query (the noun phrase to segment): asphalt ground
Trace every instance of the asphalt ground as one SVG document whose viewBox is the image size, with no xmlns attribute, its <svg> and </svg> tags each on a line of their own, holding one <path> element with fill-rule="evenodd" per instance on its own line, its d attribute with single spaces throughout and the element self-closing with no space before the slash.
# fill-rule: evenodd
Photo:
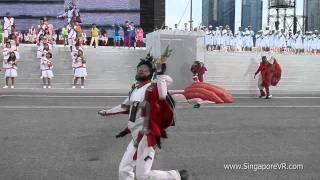
<svg viewBox="0 0 320 180">
<path fill-rule="evenodd" d="M 320 179 L 320 95 L 280 95 L 268 100 L 242 95 L 235 95 L 236 99 L 235 103 L 202 105 L 200 109 L 195 109 L 188 103 L 181 101 L 177 103 L 176 111 L 177 115 L 176 126 L 168 130 L 169 138 L 163 141 L 163 149 L 157 151 L 156 158 L 153 169 L 169 170 L 174 169 L 186 169 L 190 171 L 194 180 L 298 180 L 309 180 Z M 130 140 L 129 136 L 116 140 L 115 135 L 125 127 L 127 122 L 127 117 L 123 115 L 106 118 L 97 116 L 97 110 L 104 107 L 112 107 L 121 103 L 123 99 L 122 95 L 84 94 L 1 94 L 0 99 L 0 180 L 117 180 L 118 165 L 127 145 Z M 265 169 L 261 168 L 277 164 L 281 164 L 283 168 L 288 168 L 289 165 L 297 165 L 295 169 Z M 224 168 L 229 164 L 236 164 L 241 165 L 242 170 L 228 170 Z"/>
</svg>

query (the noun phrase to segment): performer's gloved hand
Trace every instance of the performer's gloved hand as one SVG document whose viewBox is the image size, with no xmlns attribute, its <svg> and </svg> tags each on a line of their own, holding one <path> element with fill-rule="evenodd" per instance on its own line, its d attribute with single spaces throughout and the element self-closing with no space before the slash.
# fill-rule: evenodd
<svg viewBox="0 0 320 180">
<path fill-rule="evenodd" d="M 98 113 L 99 115 L 104 116 L 109 116 L 107 114 L 107 110 L 102 109 L 104 110 L 99 110 Z"/>
<path fill-rule="evenodd" d="M 129 132 L 125 130 L 116 135 L 116 138 L 118 138 L 126 136 L 128 133 L 129 135 Z"/>
</svg>

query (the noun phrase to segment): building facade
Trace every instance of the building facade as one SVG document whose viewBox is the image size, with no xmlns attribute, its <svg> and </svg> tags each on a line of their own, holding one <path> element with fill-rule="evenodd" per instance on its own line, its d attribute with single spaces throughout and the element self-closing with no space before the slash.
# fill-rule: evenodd
<svg viewBox="0 0 320 180">
<path fill-rule="evenodd" d="M 263 5 L 263 1 L 261 0 L 242 0 L 242 11 L 241 22 L 241 26 L 244 27 L 252 26 L 252 27 L 254 31 L 258 31 L 262 29 L 262 23 Z"/>
<path fill-rule="evenodd" d="M 304 3 L 304 13 L 306 24 L 306 29 L 307 31 L 320 30 L 320 10 L 319 12 L 320 6 L 320 1 L 318 0 L 305 0 Z"/>
<path fill-rule="evenodd" d="M 206 26 L 211 25 L 215 27 L 229 25 L 232 30 L 234 29 L 235 21 L 235 0 L 203 0 L 202 5 L 202 24 Z"/>
</svg>

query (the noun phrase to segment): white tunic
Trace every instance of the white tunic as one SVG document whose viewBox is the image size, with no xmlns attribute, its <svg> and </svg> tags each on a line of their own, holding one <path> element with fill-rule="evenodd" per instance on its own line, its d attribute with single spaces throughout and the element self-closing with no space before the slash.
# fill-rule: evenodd
<svg viewBox="0 0 320 180">
<path fill-rule="evenodd" d="M 51 60 L 50 62 L 46 57 L 42 57 L 44 58 L 41 58 L 40 66 L 41 74 L 41 78 L 53 78 L 54 76 L 52 70 L 53 68 Z M 50 64 L 52 65 L 49 65 Z"/>
<path fill-rule="evenodd" d="M 136 118 L 135 122 L 128 121 L 128 128 L 130 129 L 133 140 L 136 140 L 138 135 L 139 131 L 142 130 L 143 125 L 143 121 L 144 119 L 141 115 L 141 108 L 138 108 L 138 110 L 136 114 Z M 148 83 L 143 86 L 139 88 L 135 88 L 132 92 L 128 100 L 130 104 L 136 101 L 141 102 L 143 102 L 145 97 L 145 93 L 147 89 L 151 84 L 152 83 Z M 130 115 L 131 111 L 129 114 Z"/>
<path fill-rule="evenodd" d="M 82 61 L 81 57 L 77 57 L 73 59 L 72 67 L 74 68 L 74 77 L 85 77 L 87 76 L 87 72 L 86 65 L 85 63 L 82 63 Z"/>
<path fill-rule="evenodd" d="M 3 61 L 3 69 L 5 69 L 5 78 L 8 77 L 17 77 L 17 66 L 13 65 L 13 62 L 12 61 L 8 62 L 7 61 Z"/>
</svg>

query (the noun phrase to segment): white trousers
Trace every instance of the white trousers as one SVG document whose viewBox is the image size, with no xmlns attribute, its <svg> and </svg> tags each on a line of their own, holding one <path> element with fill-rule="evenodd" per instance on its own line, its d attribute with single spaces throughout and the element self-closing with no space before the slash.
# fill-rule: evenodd
<svg viewBox="0 0 320 180">
<path fill-rule="evenodd" d="M 127 147 L 126 151 L 123 156 L 119 166 L 119 180 L 134 180 L 135 175 L 134 172 L 134 167 L 136 167 L 136 179 L 139 180 L 181 180 L 179 173 L 175 170 L 167 171 L 151 170 L 152 165 L 154 160 L 155 152 L 154 148 L 152 147 L 148 147 L 147 141 L 147 137 L 145 135 L 140 142 L 138 147 L 137 154 L 137 161 L 133 160 L 133 157 L 136 151 L 133 140 L 131 141 Z"/>
<path fill-rule="evenodd" d="M 119 180 L 134 180 L 134 168 L 136 164 L 136 161 L 132 159 L 136 151 L 136 149 L 134 146 L 134 142 L 132 139 L 131 141 L 127 147 L 127 148 L 123 156 L 119 166 Z"/>
<path fill-rule="evenodd" d="M 138 147 L 137 158 L 136 171 L 136 175 L 138 180 L 181 180 L 179 173 L 175 170 L 168 171 L 152 170 L 151 169 L 154 160 L 155 154 L 155 149 L 152 147 L 148 147 L 147 138 L 147 136 L 144 136 L 140 142 Z"/>
<path fill-rule="evenodd" d="M 262 86 L 263 80 L 262 76 L 260 73 L 258 76 L 258 86 L 259 90 L 263 90 L 265 88 Z"/>
</svg>

